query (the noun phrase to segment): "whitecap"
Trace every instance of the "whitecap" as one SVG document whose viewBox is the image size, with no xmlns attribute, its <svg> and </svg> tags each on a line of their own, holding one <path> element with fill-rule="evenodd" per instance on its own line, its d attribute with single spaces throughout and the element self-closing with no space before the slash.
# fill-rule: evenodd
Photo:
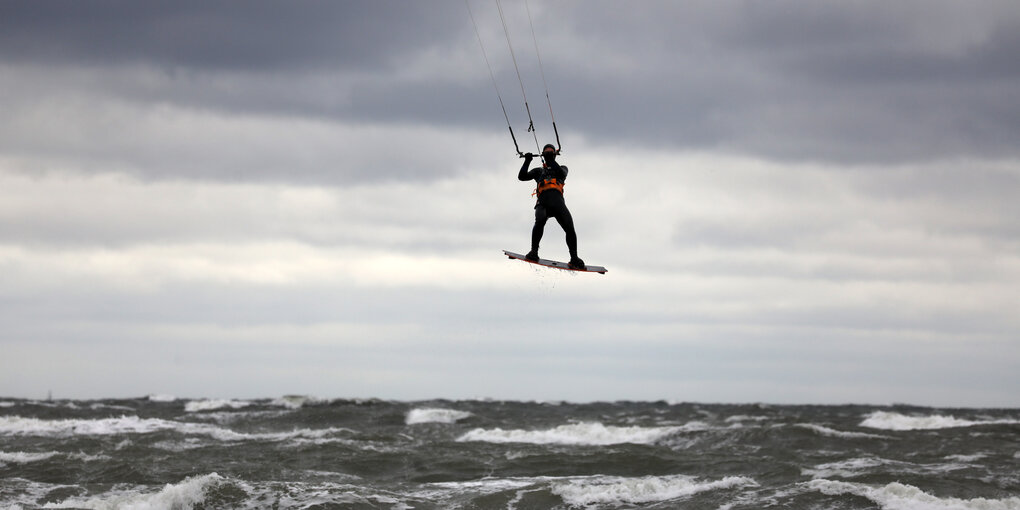
<svg viewBox="0 0 1020 510">
<path fill-rule="evenodd" d="M 700 481 L 691 476 L 681 475 L 634 477 L 618 477 L 599 475 L 586 476 L 554 476 L 491 478 L 451 482 L 436 482 L 423 485 L 421 489 L 412 493 L 412 497 L 435 501 L 442 501 L 462 495 L 492 494 L 507 491 L 518 491 L 507 508 L 512 508 L 526 493 L 538 491 L 547 488 L 570 506 L 589 506 L 599 504 L 615 505 L 658 502 L 685 497 L 704 491 L 759 485 L 753 479 L 742 477 L 728 477 L 714 481 Z"/>
<path fill-rule="evenodd" d="M 190 413 L 195 412 L 208 411 L 225 408 L 237 409 L 250 406 L 251 402 L 246 401 L 209 399 L 210 400 L 196 400 L 185 403 L 185 411 Z"/>
<path fill-rule="evenodd" d="M 347 480 L 352 481 L 357 480 L 361 480 L 361 477 L 357 475 L 334 471 L 312 470 L 304 470 L 304 473 L 310 476 L 326 478 L 332 480 Z"/>
<path fill-rule="evenodd" d="M 451 424 L 473 415 L 469 412 L 449 409 L 435 408 L 422 408 L 409 411 L 404 422 L 408 425 L 426 423 L 440 423 Z"/>
<path fill-rule="evenodd" d="M 60 437 L 78 435 L 112 435 L 128 433 L 145 433 L 176 428 L 182 424 L 159 419 L 143 419 L 136 416 L 123 416 L 119 418 L 89 419 L 70 419 L 48 420 L 33 418 L 25 418 L 18 416 L 0 417 L 0 434 L 27 436 L 56 436 Z"/>
<path fill-rule="evenodd" d="M 88 407 L 93 410 L 106 409 L 110 409 L 114 410 L 134 412 L 136 409 L 132 407 L 120 405 L 116 405 L 100 403 L 93 403 Z"/>
<path fill-rule="evenodd" d="M 877 486 L 848 482 L 820 479 L 806 482 L 807 487 L 827 495 L 837 495 L 851 494 L 866 498 L 877 504 L 884 510 L 913 510 L 917 509 L 934 510 L 1020 510 L 1020 497 L 1013 497 L 998 499 L 976 498 L 971 499 L 941 498 L 928 494 L 916 487 L 896 482 L 881 486 Z"/>
<path fill-rule="evenodd" d="M 68 459 L 77 460 L 85 462 L 91 462 L 109 460 L 113 458 L 109 456 L 101 454 L 96 455 L 92 455 L 81 452 L 77 453 L 73 453 L 67 454 Z"/>
<path fill-rule="evenodd" d="M 75 487 L 74 485 L 54 484 L 34 481 L 18 477 L 10 477 L 2 479 L 4 491 L 0 491 L 0 508 L 7 510 L 19 510 L 25 508 L 38 508 L 38 502 L 59 489 L 69 489 Z"/>
<path fill-rule="evenodd" d="M 821 435 L 831 437 L 836 437 L 852 439 L 861 438 L 892 439 L 891 437 L 881 435 L 859 432 L 842 431 L 823 426 L 823 425 L 808 423 L 801 423 L 794 426 L 811 430 Z"/>
<path fill-rule="evenodd" d="M 0 451 L 0 464 L 6 463 L 11 464 L 24 464 L 48 460 L 56 456 L 63 456 L 69 459 L 90 462 L 104 460 L 108 460 L 112 457 L 105 455 L 91 455 L 81 452 L 77 453 L 45 452 L 32 453 L 24 452 L 6 452 Z"/>
<path fill-rule="evenodd" d="M 88 498 L 82 498 L 74 497 L 59 503 L 47 503 L 46 508 L 69 508 L 106 509 L 117 508 L 146 509 L 190 508 L 204 501 L 206 492 L 211 488 L 222 482 L 224 478 L 215 473 L 206 475 L 190 477 L 177 484 L 166 484 L 160 491 L 153 493 L 141 493 L 136 490 L 116 490 Z"/>
<path fill-rule="evenodd" d="M 435 482 L 427 484 L 420 490 L 414 493 L 413 496 L 428 499 L 442 499 L 453 494 L 492 494 L 504 491 L 526 488 L 545 481 L 559 479 L 554 477 L 513 477 L 509 478 L 488 478 L 484 479 L 449 482 Z"/>
<path fill-rule="evenodd" d="M 820 464 L 810 468 L 806 468 L 802 469 L 802 474 L 816 478 L 825 478 L 834 476 L 847 477 L 853 477 L 866 473 L 875 468 L 892 463 L 889 460 L 871 457 L 857 458 L 835 462 Z"/>
<path fill-rule="evenodd" d="M 0 451 L 0 464 L 24 464 L 46 460 L 60 454 L 57 452 L 30 453 L 24 452 L 6 452 Z"/>
<path fill-rule="evenodd" d="M 151 444 L 151 447 L 159 449 L 178 453 L 196 449 L 203 448 L 208 446 L 208 442 L 194 437 L 189 437 L 185 439 L 177 441 L 159 441 Z"/>
<path fill-rule="evenodd" d="M 750 421 L 760 422 L 769 420 L 770 418 L 766 416 L 736 415 L 728 417 L 724 420 L 727 423 Z"/>
<path fill-rule="evenodd" d="M 155 402 L 173 402 L 177 400 L 176 396 L 161 394 L 151 394 L 146 398 L 150 401 Z"/>
<path fill-rule="evenodd" d="M 691 421 L 679 426 L 675 427 L 676 431 L 689 432 L 698 432 L 712 430 L 725 430 L 725 428 L 717 427 L 701 421 Z M 727 427 L 728 429 L 741 428 L 740 424 L 734 424 Z"/>
<path fill-rule="evenodd" d="M 683 429 L 679 427 L 640 427 L 636 426 L 626 427 L 608 426 L 595 422 L 586 422 L 559 426 L 552 429 L 540 430 L 522 430 L 484 429 L 480 428 L 474 429 L 460 436 L 457 441 L 464 442 L 471 441 L 501 443 L 561 444 L 568 445 L 604 445 L 630 443 L 641 444 L 651 444 Z"/>
<path fill-rule="evenodd" d="M 886 459 L 875 457 L 864 457 L 851 459 L 830 463 L 820 464 L 811 468 L 802 469 L 802 474 L 818 479 L 836 476 L 847 478 L 868 474 L 878 467 L 886 466 L 898 473 L 909 473 L 931 475 L 944 473 L 967 468 L 967 465 L 955 463 L 937 464 L 920 464 L 903 461 Z"/>
<path fill-rule="evenodd" d="M 284 407 L 290 409 L 298 409 L 307 404 L 314 404 L 323 402 L 323 400 L 318 398 L 300 395 L 287 395 L 273 400 L 270 405 Z"/>
<path fill-rule="evenodd" d="M 220 425 L 228 425 L 232 423 L 241 422 L 258 418 L 264 418 L 279 417 L 292 411 L 285 410 L 268 410 L 246 411 L 220 411 L 194 413 L 188 416 L 188 421 L 195 421 L 214 422 Z"/>
<path fill-rule="evenodd" d="M 553 484 L 550 491 L 562 498 L 570 506 L 613 505 L 623 505 L 661 502 L 690 496 L 701 492 L 758 485 L 756 481 L 750 478 L 739 476 L 732 476 L 712 481 L 699 481 L 695 477 L 684 475 L 672 475 L 668 476 L 651 476 L 631 478 L 619 477 L 594 477 L 577 479 Z"/>
<path fill-rule="evenodd" d="M 378 504 L 389 505 L 390 510 L 409 510 L 415 507 L 401 502 L 400 495 L 388 493 L 379 493 L 369 488 L 345 483 L 329 482 L 314 483 L 300 482 L 272 482 L 268 483 L 248 482 L 231 479 L 230 482 L 236 485 L 247 494 L 247 503 L 243 508 L 266 508 L 271 501 L 274 508 L 332 508 L 336 507 L 379 508 Z M 346 478 L 351 475 L 344 475 L 340 478 Z"/>
<path fill-rule="evenodd" d="M 906 415 L 896 412 L 876 411 L 871 413 L 861 422 L 860 426 L 877 429 L 899 431 L 923 430 L 953 428 L 983 425 L 1008 424 L 1020 424 L 1020 420 L 1010 419 L 994 419 L 977 421 L 957 418 L 952 416 L 938 415 L 914 416 Z"/>
<path fill-rule="evenodd" d="M 974 462 L 980 460 L 989 456 L 989 454 L 982 452 L 968 455 L 963 454 L 947 455 L 945 458 L 948 460 L 953 460 L 961 462 Z"/>
<path fill-rule="evenodd" d="M 346 428 L 298 429 L 285 432 L 269 433 L 242 433 L 208 424 L 174 421 L 151 418 L 144 419 L 136 416 L 123 416 L 118 418 L 45 420 L 15 416 L 0 417 L 0 434 L 26 436 L 63 437 L 83 435 L 87 436 L 96 435 L 143 434 L 171 430 L 184 434 L 209 436 L 217 440 L 224 441 L 262 440 L 277 441 L 299 438 L 318 439 L 352 431 Z"/>
</svg>

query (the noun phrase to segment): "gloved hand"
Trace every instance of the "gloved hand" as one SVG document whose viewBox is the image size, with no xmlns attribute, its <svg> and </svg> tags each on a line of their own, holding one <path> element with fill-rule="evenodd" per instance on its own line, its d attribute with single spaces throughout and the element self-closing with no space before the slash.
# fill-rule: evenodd
<svg viewBox="0 0 1020 510">
<path fill-rule="evenodd" d="M 529 153 L 524 154 L 524 159 L 528 161 L 530 161 L 534 159 L 535 155 L 533 153 L 527 152 Z"/>
</svg>

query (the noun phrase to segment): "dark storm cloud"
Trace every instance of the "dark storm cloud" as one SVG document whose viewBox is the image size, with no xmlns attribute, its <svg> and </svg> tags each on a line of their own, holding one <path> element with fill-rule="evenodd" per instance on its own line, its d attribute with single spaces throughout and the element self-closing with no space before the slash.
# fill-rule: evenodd
<svg viewBox="0 0 1020 510">
<path fill-rule="evenodd" d="M 789 1 L 762 3 L 726 3 L 641 4 L 640 8 L 616 9 L 585 3 L 584 8 L 557 14 L 577 39 L 588 41 L 635 63 L 627 72 L 613 74 L 609 65 L 604 73 L 596 65 L 569 81 L 566 71 L 551 81 L 557 84 L 570 83 L 568 98 L 585 97 L 571 108 L 560 117 L 595 130 L 604 141 L 627 140 L 638 135 L 647 143 L 727 150 L 781 158 L 850 161 L 897 161 L 965 155 L 999 157 L 1016 157 L 1020 133 L 1020 70 L 1014 55 L 1020 54 L 1020 13 L 1013 4 L 998 1 L 964 5 L 942 2 L 909 2 L 892 5 L 875 2 L 814 3 Z M 557 59 L 568 67 L 569 56 Z"/>
<path fill-rule="evenodd" d="M 559 128 L 567 145 L 582 137 L 592 144 L 726 152 L 786 160 L 818 160 L 844 163 L 913 161 L 959 157 L 1008 158 L 1020 156 L 1020 33 L 1020 11 L 1009 1 L 970 3 L 932 1 L 819 3 L 802 0 L 770 2 L 530 2 Z M 442 2 L 50 2 L 5 2 L 0 9 L 0 64 L 102 69 L 102 77 L 85 84 L 53 80 L 44 86 L 60 97 L 63 88 L 88 88 L 143 104 L 157 102 L 227 113 L 287 115 L 355 123 L 428 126 L 472 130 L 502 136 L 506 128 L 463 2 Z M 528 124 L 494 4 L 475 0 L 472 5 L 516 131 L 523 135 Z M 523 2 L 505 1 L 504 5 L 540 136 L 552 136 Z M 125 68 L 159 69 L 160 79 L 128 74 Z"/>
<path fill-rule="evenodd" d="M 697 3 L 645 2 L 625 8 L 613 2 L 535 3 L 535 24 L 561 131 L 566 139 L 580 134 L 594 143 L 727 151 L 788 160 L 808 159 L 843 162 L 900 162 L 963 156 L 1001 158 L 1017 157 L 1020 144 L 1020 68 L 1014 56 L 1020 54 L 1020 12 L 1006 1 L 963 6 L 950 2 L 907 2 L 891 5 L 874 2 L 818 3 L 787 1 L 766 3 L 708 2 Z M 489 84 L 476 80 L 474 89 L 437 80 L 411 83 L 392 81 L 361 88 L 347 114 L 362 119 L 410 119 L 497 128 L 500 118 Z M 517 51 L 537 125 L 548 133 L 550 124 L 542 103 L 542 86 L 529 44 L 527 23 L 515 19 Z M 497 64 L 497 76 L 518 132 L 527 126 L 517 86 L 501 39 L 488 40 L 490 56 Z M 483 25 L 489 22 L 483 4 L 475 8 Z M 474 41 L 452 38 L 447 48 Z M 508 1 L 506 11 L 521 7 Z"/>
<path fill-rule="evenodd" d="M 435 34 L 458 28 L 463 22 L 457 4 L 389 1 L 355 2 L 312 1 L 290 2 L 257 1 L 237 2 L 195 0 L 161 0 L 141 2 L 111 0 L 87 2 L 65 1 L 46 2 L 14 1 L 0 5 L 0 54 L 5 60 L 62 63 L 114 64 L 139 62 L 159 66 L 217 70 L 256 70 L 270 72 L 316 67 L 333 69 L 357 67 L 377 68 L 390 64 L 392 58 L 433 38 Z"/>
</svg>

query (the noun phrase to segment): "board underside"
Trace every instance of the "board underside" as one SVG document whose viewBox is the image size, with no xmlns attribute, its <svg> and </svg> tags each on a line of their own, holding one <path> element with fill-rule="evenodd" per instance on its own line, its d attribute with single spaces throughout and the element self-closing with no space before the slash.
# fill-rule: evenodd
<svg viewBox="0 0 1020 510">
<path fill-rule="evenodd" d="M 603 274 L 607 272 L 607 268 L 600 266 L 588 265 L 583 269 L 570 268 L 567 263 L 553 260 L 539 258 L 537 262 L 526 259 L 524 255 L 504 250 L 503 252 L 509 259 L 518 259 L 530 263 L 553 268 L 564 270 L 584 272 L 593 272 Z"/>
</svg>

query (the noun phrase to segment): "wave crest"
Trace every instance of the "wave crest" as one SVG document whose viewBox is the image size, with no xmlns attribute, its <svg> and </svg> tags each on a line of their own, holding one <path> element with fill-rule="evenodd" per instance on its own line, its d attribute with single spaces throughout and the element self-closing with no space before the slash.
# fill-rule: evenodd
<svg viewBox="0 0 1020 510">
<path fill-rule="evenodd" d="M 608 477 L 574 480 L 553 485 L 552 492 L 562 498 L 568 505 L 577 506 L 635 504 L 660 502 L 689 496 L 706 491 L 758 485 L 753 479 L 740 476 L 730 476 L 716 481 L 698 481 L 694 477 L 682 475 L 652 476 L 634 478 Z"/>
<path fill-rule="evenodd" d="M 464 442 L 471 441 L 501 443 L 560 444 L 569 445 L 604 445 L 630 443 L 641 444 L 651 444 L 683 429 L 679 427 L 644 427 L 634 426 L 628 427 L 608 426 L 595 422 L 586 422 L 559 426 L 552 429 L 534 430 L 474 429 L 459 437 L 457 441 Z"/>
<path fill-rule="evenodd" d="M 421 408 L 411 410 L 407 415 L 405 421 L 407 425 L 426 423 L 440 423 L 451 424 L 473 415 L 469 412 L 449 409 L 435 408 Z"/>
<path fill-rule="evenodd" d="M 851 494 L 867 498 L 884 509 L 917 509 L 922 508 L 932 510 L 1020 510 L 1020 498 L 1014 497 L 999 499 L 973 498 L 975 499 L 941 498 L 928 494 L 916 487 L 896 482 L 881 486 L 872 486 L 864 484 L 823 479 L 817 479 L 806 483 L 807 488 L 832 496 Z"/>
<path fill-rule="evenodd" d="M 1020 420 L 1012 419 L 982 420 L 970 420 L 957 418 L 953 416 L 939 415 L 911 416 L 895 412 L 881 411 L 876 411 L 871 413 L 861 422 L 860 426 L 869 428 L 898 431 L 926 430 L 965 427 L 985 425 L 1012 424 L 1020 424 Z"/>
</svg>

